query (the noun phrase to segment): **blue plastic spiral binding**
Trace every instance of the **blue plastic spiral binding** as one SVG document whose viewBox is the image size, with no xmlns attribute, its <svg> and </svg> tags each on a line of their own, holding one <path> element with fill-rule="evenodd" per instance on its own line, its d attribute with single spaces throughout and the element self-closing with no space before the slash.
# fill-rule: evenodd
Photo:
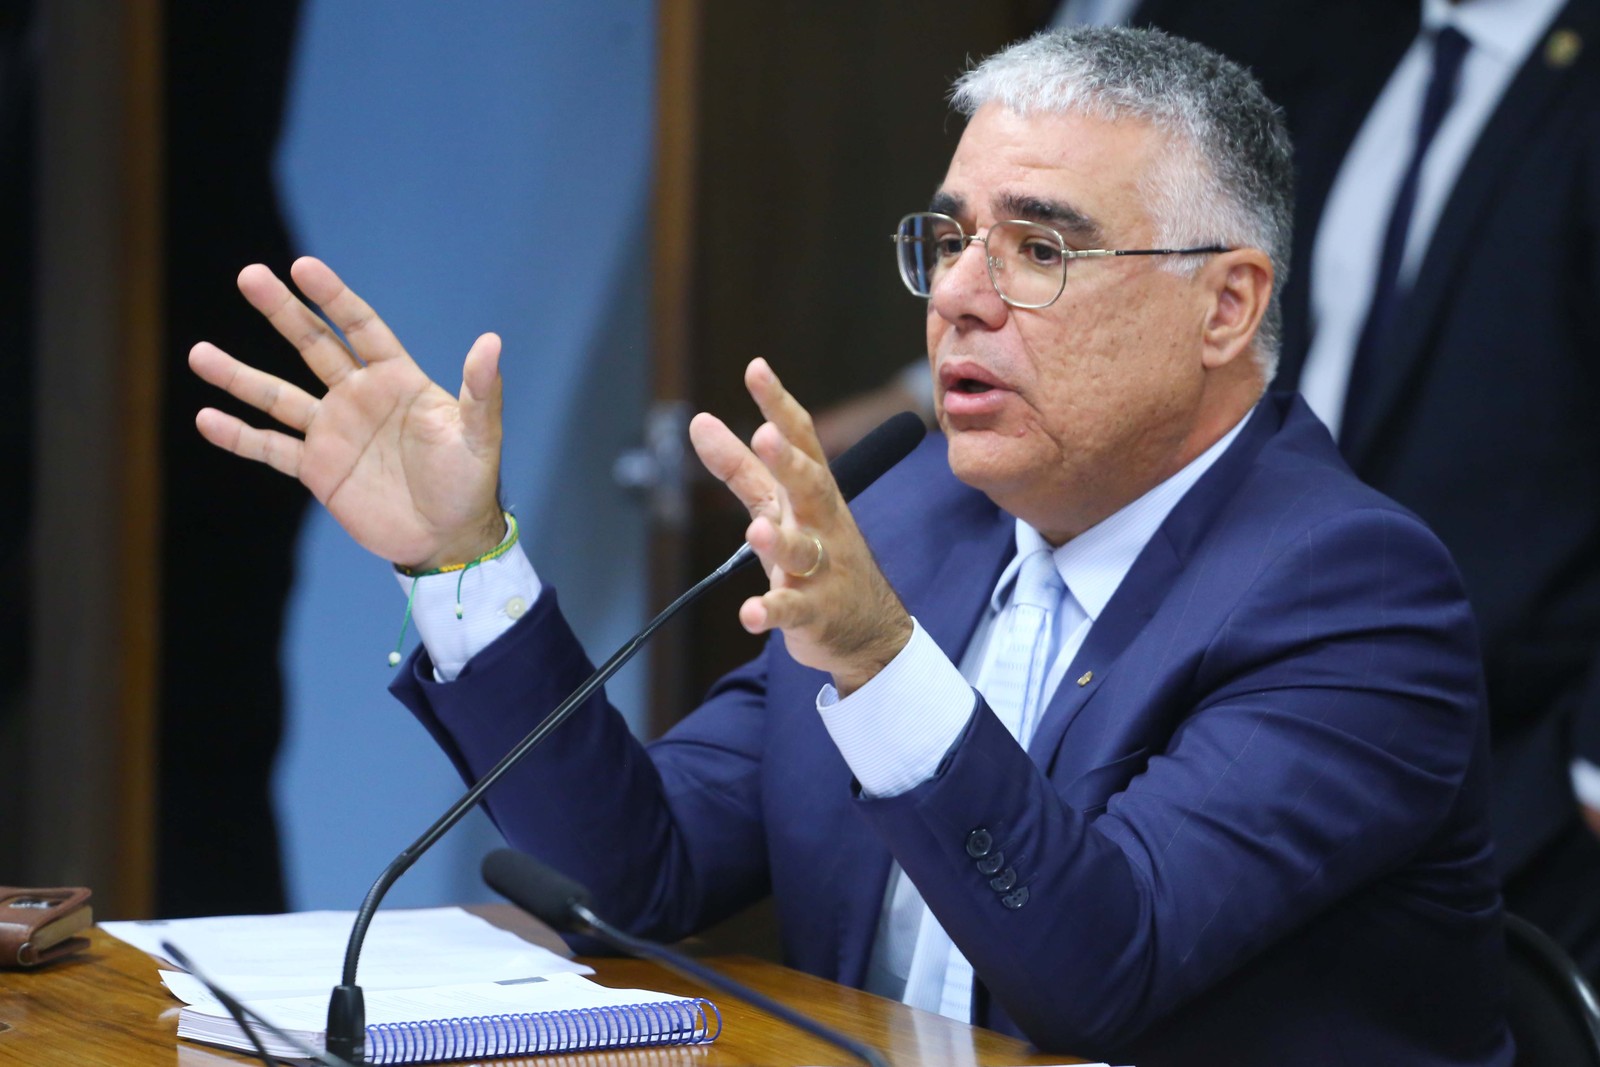
<svg viewBox="0 0 1600 1067">
<path fill-rule="evenodd" d="M 418 1063 L 444 1060 L 650 1046 L 710 1043 L 720 1036 L 722 1025 L 719 1009 L 707 999 L 687 1000 L 524 1014 L 504 1014 L 390 1024 L 375 1024 L 367 1027 L 367 1060 L 374 1064 Z"/>
</svg>

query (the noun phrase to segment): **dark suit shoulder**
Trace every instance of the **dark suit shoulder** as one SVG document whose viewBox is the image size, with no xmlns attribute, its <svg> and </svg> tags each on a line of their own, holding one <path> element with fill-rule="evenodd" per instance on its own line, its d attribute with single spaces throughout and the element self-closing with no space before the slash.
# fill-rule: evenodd
<svg viewBox="0 0 1600 1067">
<path fill-rule="evenodd" d="M 1404 617 L 1429 635 L 1426 643 L 1448 656 L 1468 706 L 1476 683 L 1477 638 L 1459 571 L 1444 544 L 1419 517 L 1357 479 L 1343 462 L 1326 430 L 1297 396 L 1268 396 L 1237 441 L 1175 508 L 1107 609 L 1182 602 L 1183 629 L 1190 634 L 1209 633 L 1232 649 L 1227 674 L 1242 665 L 1292 660 L 1308 646 L 1353 635 L 1379 633 Z"/>
<path fill-rule="evenodd" d="M 1248 475 L 1249 494 L 1282 505 L 1292 504 L 1301 523 L 1311 524 L 1330 514 L 1358 509 L 1400 513 L 1415 518 L 1410 510 L 1360 479 L 1341 455 L 1326 426 L 1313 414 L 1300 395 L 1286 393 L 1273 398 L 1284 410 L 1282 430 L 1257 456 Z"/>
<path fill-rule="evenodd" d="M 1292 538 L 1333 518 L 1360 512 L 1401 516 L 1425 530 L 1427 526 L 1406 508 L 1360 480 L 1346 464 L 1326 428 L 1296 393 L 1272 393 L 1263 398 L 1238 438 L 1173 511 L 1162 530 L 1181 556 L 1195 550 L 1205 538 L 1229 535 L 1256 538 L 1262 546 Z"/>
</svg>

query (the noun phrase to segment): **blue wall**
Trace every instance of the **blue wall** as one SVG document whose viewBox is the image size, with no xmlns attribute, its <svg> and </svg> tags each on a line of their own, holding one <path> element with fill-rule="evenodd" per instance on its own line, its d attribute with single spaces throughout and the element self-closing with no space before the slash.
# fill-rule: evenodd
<svg viewBox="0 0 1600 1067">
<path fill-rule="evenodd" d="M 646 515 L 609 480 L 613 457 L 638 441 L 648 394 L 649 210 L 653 133 L 654 7 L 644 0 L 594 0 L 566 3 L 311 0 L 304 13 L 279 164 L 280 185 L 299 247 L 328 261 L 386 319 L 424 369 L 453 394 L 459 389 L 461 359 L 477 334 L 492 329 L 504 336 L 505 419 L 504 488 L 541 576 L 557 585 L 579 634 L 600 659 L 642 623 Z M 421 729 L 384 689 L 405 602 L 387 566 L 356 548 L 319 508 L 304 527 L 283 656 L 290 709 L 275 786 L 293 908 L 354 908 L 384 863 L 423 830 L 464 787 Z M 498 837 L 483 815 L 475 813 L 396 886 L 390 902 L 413 905 L 485 899 L 476 864 Z M 608 687 L 619 705 L 642 710 L 642 666 L 636 663 Z"/>
</svg>

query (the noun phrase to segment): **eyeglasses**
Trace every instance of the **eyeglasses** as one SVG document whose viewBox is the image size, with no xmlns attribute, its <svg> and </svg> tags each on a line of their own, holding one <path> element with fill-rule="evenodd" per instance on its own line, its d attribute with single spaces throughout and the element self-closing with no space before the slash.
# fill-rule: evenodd
<svg viewBox="0 0 1600 1067">
<path fill-rule="evenodd" d="M 995 289 L 1005 303 L 1015 308 L 1036 309 L 1053 305 L 1064 289 L 1068 263 L 1073 260 L 1120 256 L 1203 254 L 1232 251 L 1220 245 L 1177 249 L 1112 250 L 1104 249 L 1070 249 L 1059 232 L 1042 224 L 1021 220 L 994 222 L 985 237 L 966 234 L 956 220 L 940 213 L 920 212 L 904 216 L 892 237 L 897 247 L 897 260 L 902 280 L 913 294 L 927 299 L 940 279 L 951 270 L 972 241 L 984 245 L 986 270 Z"/>
</svg>

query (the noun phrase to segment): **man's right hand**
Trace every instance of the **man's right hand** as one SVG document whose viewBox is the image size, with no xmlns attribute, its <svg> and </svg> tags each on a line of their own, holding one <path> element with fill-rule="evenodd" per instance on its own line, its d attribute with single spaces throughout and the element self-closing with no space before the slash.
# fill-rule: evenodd
<svg viewBox="0 0 1600 1067">
<path fill-rule="evenodd" d="M 460 397 L 452 397 L 427 377 L 373 310 L 320 261 L 307 257 L 294 262 L 290 274 L 297 286 L 345 334 L 349 347 L 265 265 L 246 266 L 237 279 L 241 292 L 297 350 L 328 391 L 320 399 L 291 384 L 238 361 L 207 341 L 193 346 L 188 363 L 200 378 L 267 414 L 298 435 L 252 427 L 236 417 L 208 407 L 196 415 L 197 428 L 212 444 L 301 480 L 359 544 L 386 560 L 421 571 L 471 561 L 496 547 L 506 530 L 496 494 L 501 440 L 500 338 L 491 333 L 480 336 L 466 355 Z"/>
</svg>

